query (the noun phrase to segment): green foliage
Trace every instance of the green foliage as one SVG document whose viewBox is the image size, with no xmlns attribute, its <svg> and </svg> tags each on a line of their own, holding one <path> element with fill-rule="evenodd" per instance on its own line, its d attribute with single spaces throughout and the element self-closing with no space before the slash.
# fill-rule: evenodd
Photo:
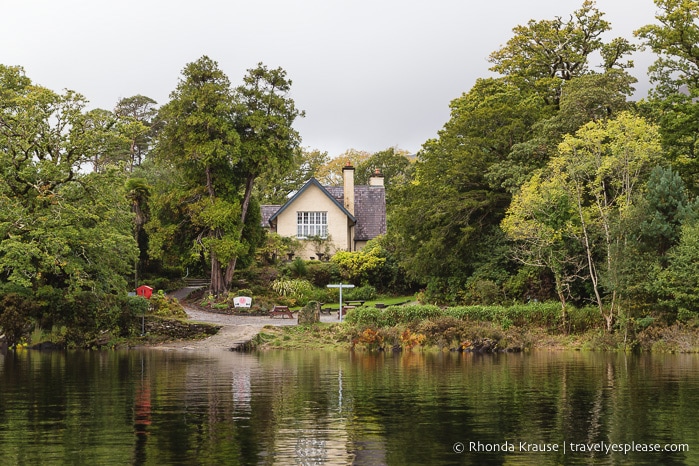
<svg viewBox="0 0 699 466">
<path fill-rule="evenodd" d="M 355 165 L 355 183 L 361 185 L 368 185 L 371 177 L 378 171 L 383 177 L 383 181 L 386 192 L 386 197 L 387 209 L 390 210 L 394 199 L 394 193 L 398 187 L 410 181 L 413 167 L 412 162 L 407 151 L 399 150 L 395 148 L 391 148 L 375 153 Z"/>
<path fill-rule="evenodd" d="M 351 288 L 343 291 L 343 299 L 348 300 L 362 300 L 367 301 L 376 299 L 377 295 L 376 288 L 370 285 L 365 285 L 359 287 Z"/>
<path fill-rule="evenodd" d="M 162 290 L 158 290 L 158 292 L 152 294 L 151 298 L 147 301 L 146 305 L 150 308 L 152 314 L 163 317 L 184 318 L 188 316 L 177 299 L 166 295 Z M 138 303 L 139 309 L 142 308 L 142 303 Z"/>
<path fill-rule="evenodd" d="M 563 324 L 561 307 L 559 303 L 531 303 L 527 304 L 506 306 L 468 306 L 441 308 L 437 306 L 424 305 L 418 306 L 390 306 L 383 310 L 370 307 L 361 307 L 348 312 L 346 321 L 351 324 L 378 327 L 388 327 L 428 320 L 436 321 L 440 319 L 449 318 L 460 321 L 483 322 L 489 322 L 497 324 L 506 329 L 513 325 L 520 327 L 536 326 L 556 330 L 561 329 Z M 568 311 L 568 319 L 565 329 L 575 332 L 580 332 L 597 327 L 599 322 L 598 311 L 592 307 L 577 308 L 571 307 Z"/>
<path fill-rule="evenodd" d="M 289 270 L 293 278 L 302 278 L 306 277 L 307 273 L 307 265 L 305 260 L 297 256 L 288 266 L 288 270 Z"/>
<path fill-rule="evenodd" d="M 699 171 L 697 160 L 699 152 L 699 104 L 696 98 L 699 92 L 699 52 L 696 46 L 699 35 L 699 25 L 696 20 L 699 13 L 699 4 L 695 1 L 653 0 L 657 7 L 656 22 L 639 28 L 635 33 L 658 56 L 655 62 L 649 69 L 649 76 L 655 87 L 650 93 L 650 99 L 642 104 L 645 112 L 659 124 L 664 147 L 675 169 L 679 170 L 689 189 L 697 192 L 696 176 Z"/>
<path fill-rule="evenodd" d="M 33 296 L 34 304 L 43 311 L 40 319 L 67 322 L 90 322 L 93 331 L 106 328 L 111 310 L 109 302 L 126 290 L 125 276 L 131 273 L 138 254 L 132 228 L 133 224 L 125 189 L 124 166 L 113 166 L 121 148 L 129 149 L 112 114 L 105 111 L 83 112 L 87 101 L 72 90 L 60 95 L 30 82 L 19 68 L 0 67 L 0 87 L 2 94 L 0 110 L 0 193 L 0 284 L 5 289 L 14 289 Z M 90 293 L 96 305 L 81 306 L 85 293 Z M 95 170 L 87 174 L 81 168 L 91 164 Z"/>
<path fill-rule="evenodd" d="M 681 310 L 686 314 L 690 312 L 699 315 L 699 274 L 697 274 L 697 263 L 699 263 L 699 223 L 685 225 L 682 229 L 679 244 L 671 249 L 668 254 L 669 264 L 667 268 L 659 273 L 657 285 L 662 302 L 672 309 Z"/>
<path fill-rule="evenodd" d="M 380 257 L 380 252 L 379 248 L 372 248 L 366 247 L 360 251 L 352 252 L 343 251 L 337 252 L 330 260 L 338 265 L 342 279 L 347 282 L 353 283 L 358 285 L 368 283 L 372 275 L 376 274 L 386 261 L 385 257 Z"/>
<path fill-rule="evenodd" d="M 295 253 L 301 246 L 298 239 L 289 237 L 284 237 L 275 232 L 271 232 L 266 234 L 264 241 L 259 247 L 257 251 L 258 257 L 267 264 L 274 264 L 281 260 L 285 259 L 290 253 Z"/>
<path fill-rule="evenodd" d="M 22 340 L 27 334 L 30 328 L 30 319 L 36 311 L 36 305 L 30 298 L 14 293 L 10 293 L 3 296 L 0 302 L 0 331 L 4 334 L 8 346 L 14 346 Z"/>
<path fill-rule="evenodd" d="M 474 271 L 475 256 L 484 250 L 483 243 L 497 233 L 499 223 L 509 202 L 510 195 L 503 187 L 504 179 L 493 185 L 488 173 L 508 156 L 514 145 L 528 139 L 533 123 L 543 116 L 543 101 L 504 80 L 480 79 L 469 92 L 451 102 L 451 118 L 440 132 L 438 139 L 426 142 L 414 165 L 413 181 L 404 185 L 396 193 L 398 199 L 391 212 L 389 233 L 390 241 L 408 277 L 418 282 L 456 280 L 454 291 L 462 287 L 466 280 Z"/>
<path fill-rule="evenodd" d="M 610 29 L 610 24 L 602 18 L 604 14 L 595 7 L 594 1 L 585 0 L 580 8 L 568 17 L 558 16 L 551 20 L 530 20 L 526 26 L 518 26 L 513 29 L 514 35 L 505 46 L 491 54 L 489 58 L 493 65 L 490 69 L 535 89 L 549 102 L 557 104 L 560 98 L 562 83 L 589 73 L 588 58 L 598 50 L 602 56 L 604 69 L 631 67 L 632 63 L 624 63 L 620 60 L 636 49 L 625 39 L 618 38 L 605 45 L 601 36 Z"/>
<path fill-rule="evenodd" d="M 274 281 L 271 286 L 274 291 L 281 296 L 290 298 L 299 301 L 303 301 L 308 299 L 313 291 L 313 286 L 309 281 L 301 279 L 290 279 L 282 277 Z"/>
<path fill-rule="evenodd" d="M 332 261 L 328 262 L 312 261 L 307 263 L 307 278 L 317 287 L 325 287 L 329 284 L 335 283 L 339 283 L 341 278 L 340 269 L 337 263 Z"/>
</svg>

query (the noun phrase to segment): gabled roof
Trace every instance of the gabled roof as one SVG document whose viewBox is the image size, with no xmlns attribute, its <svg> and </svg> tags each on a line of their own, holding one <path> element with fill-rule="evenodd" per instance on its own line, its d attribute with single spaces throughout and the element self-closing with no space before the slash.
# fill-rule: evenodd
<svg viewBox="0 0 699 466">
<path fill-rule="evenodd" d="M 297 192 L 282 206 L 274 214 L 270 216 L 268 221 L 270 226 L 277 216 L 278 216 L 291 205 L 293 204 L 295 200 L 299 197 L 311 186 L 315 186 L 337 206 L 352 222 L 356 222 L 357 220 L 343 205 L 343 203 L 338 201 L 333 195 L 314 178 L 310 178 L 308 182 Z"/>
</svg>

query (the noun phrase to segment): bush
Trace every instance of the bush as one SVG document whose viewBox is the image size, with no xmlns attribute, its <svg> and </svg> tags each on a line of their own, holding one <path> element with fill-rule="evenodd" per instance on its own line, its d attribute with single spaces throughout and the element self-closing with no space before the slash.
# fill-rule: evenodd
<svg viewBox="0 0 699 466">
<path fill-rule="evenodd" d="M 370 307 L 361 307 L 348 312 L 346 321 L 352 324 L 383 327 L 389 327 L 437 317 L 442 314 L 442 310 L 438 306 L 420 305 L 413 306 L 390 306 L 382 310 Z"/>
<path fill-rule="evenodd" d="M 346 291 L 343 291 L 343 297 L 347 300 L 362 300 L 367 301 L 375 299 L 377 297 L 377 293 L 376 289 L 372 286 L 368 285 L 364 285 L 359 287 L 351 288 Z"/>
<path fill-rule="evenodd" d="M 168 297 L 161 289 L 158 292 L 153 294 L 150 299 L 149 302 L 153 314 L 164 317 L 186 318 L 187 314 L 176 298 Z"/>
<path fill-rule="evenodd" d="M 317 287 L 325 288 L 328 284 L 339 283 L 341 279 L 339 265 L 334 262 L 328 262 L 312 261 L 307 264 L 307 279 Z"/>
<path fill-rule="evenodd" d="M 272 284 L 272 289 L 278 294 L 283 297 L 298 301 L 307 301 L 315 289 L 309 281 L 301 279 L 291 279 L 281 278 L 276 280 Z"/>
<path fill-rule="evenodd" d="M 0 304 L 0 328 L 4 334 L 8 345 L 13 346 L 21 341 L 21 340 L 28 332 L 30 328 L 29 317 L 33 312 L 35 308 L 34 304 L 30 300 L 30 299 L 15 293 L 4 295 Z"/>
<path fill-rule="evenodd" d="M 301 257 L 297 257 L 288 265 L 288 269 L 292 277 L 297 278 L 302 278 L 306 277 L 307 273 L 307 266 L 305 261 Z"/>
<path fill-rule="evenodd" d="M 535 303 L 506 306 L 466 306 L 443 308 L 431 305 L 401 306 L 390 306 L 383 310 L 370 307 L 360 307 L 347 314 L 347 323 L 369 326 L 387 327 L 429 320 L 449 318 L 459 321 L 486 322 L 497 324 L 506 329 L 514 325 L 519 327 L 536 326 L 552 329 L 558 329 L 562 323 L 561 307 L 559 303 Z M 568 331 L 580 332 L 599 326 L 600 321 L 599 315 L 592 306 L 580 309 L 570 307 L 568 311 Z"/>
</svg>

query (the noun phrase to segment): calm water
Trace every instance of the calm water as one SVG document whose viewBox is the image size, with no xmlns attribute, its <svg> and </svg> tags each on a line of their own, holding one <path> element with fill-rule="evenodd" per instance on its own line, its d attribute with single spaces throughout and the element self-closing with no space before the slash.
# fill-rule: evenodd
<svg viewBox="0 0 699 466">
<path fill-rule="evenodd" d="M 150 350 L 117 352 L 21 352 L 0 357 L 0 456 L 3 464 L 33 465 L 56 464 L 116 465 L 123 464 L 276 464 L 441 465 L 475 464 L 699 464 L 699 357 L 694 355 L 640 356 L 568 352 L 500 355 L 438 354 L 371 355 L 327 352 L 195 353 Z M 646 444 L 684 451 L 615 453 L 610 449 L 649 448 Z"/>
</svg>

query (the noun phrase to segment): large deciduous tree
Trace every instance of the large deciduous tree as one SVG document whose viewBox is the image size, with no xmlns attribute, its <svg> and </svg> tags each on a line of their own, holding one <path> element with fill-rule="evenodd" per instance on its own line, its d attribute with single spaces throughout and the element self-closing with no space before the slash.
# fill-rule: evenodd
<svg viewBox="0 0 699 466">
<path fill-rule="evenodd" d="M 699 108 L 699 46 L 699 2 L 694 0 L 654 0 L 659 9 L 656 14 L 657 24 L 646 25 L 634 32 L 659 56 L 649 70 L 651 82 L 655 85 L 646 108 L 659 125 L 664 147 L 675 167 L 681 174 L 688 187 L 696 192 L 699 187 Z"/>
<path fill-rule="evenodd" d="M 0 285 L 4 291 L 19 290 L 33 296 L 60 296 L 63 303 L 69 303 L 85 292 L 97 297 L 115 293 L 123 293 L 126 285 L 125 277 L 136 258 L 137 250 L 131 231 L 131 221 L 123 186 L 123 172 L 104 168 L 99 172 L 86 174 L 80 169 L 93 161 L 103 148 L 97 141 L 111 140 L 115 136 L 103 126 L 94 124 L 96 114 L 83 112 L 86 102 L 82 96 L 69 90 L 62 95 L 32 83 L 21 68 L 0 65 L 0 177 L 3 181 L 0 185 Z M 86 308 L 76 311 L 86 313 Z"/>
<path fill-rule="evenodd" d="M 390 234 L 400 249 L 404 267 L 413 279 L 431 281 L 430 289 L 439 294 L 449 292 L 454 296 L 479 265 L 479 256 L 483 244 L 498 235 L 499 223 L 510 200 L 510 194 L 501 187 L 491 185 L 486 175 L 492 167 L 507 157 L 514 144 L 524 141 L 529 137 L 532 123 L 540 117 L 543 102 L 535 96 L 531 99 L 516 86 L 501 79 L 484 79 L 478 81 L 471 91 L 451 103 L 451 118 L 440 132 L 438 139 L 428 141 L 417 155 L 412 180 L 396 191 L 396 199 L 390 218 L 392 228 Z"/>
<path fill-rule="evenodd" d="M 622 270 L 627 243 L 633 239 L 638 227 L 629 222 L 629 216 L 653 167 L 662 161 L 658 130 L 641 118 L 624 112 L 612 120 L 587 123 L 573 135 L 567 135 L 559 147 L 557 156 L 551 159 L 544 172 L 536 177 L 518 194 L 505 222 L 507 232 L 524 247 L 528 257 L 539 258 L 556 275 L 560 275 L 561 258 L 567 258 L 571 251 L 564 243 L 576 238 L 582 257 L 575 262 L 584 262 L 595 300 L 608 330 L 612 330 L 615 319 L 624 315 L 619 306 L 620 285 L 623 281 Z"/>
<path fill-rule="evenodd" d="M 600 51 L 605 69 L 630 66 L 630 63 L 622 63 L 622 59 L 635 49 L 627 40 L 617 38 L 605 44 L 601 36 L 610 29 L 610 24 L 603 18 L 604 14 L 597 9 L 594 1 L 585 0 L 580 8 L 567 18 L 559 17 L 549 20 L 531 20 L 524 26 L 520 25 L 513 29 L 514 35 L 505 46 L 490 55 L 490 60 L 493 65 L 491 70 L 498 72 L 535 89 L 550 103 L 557 105 L 560 98 L 562 83 L 589 73 L 589 56 Z"/>
</svg>

